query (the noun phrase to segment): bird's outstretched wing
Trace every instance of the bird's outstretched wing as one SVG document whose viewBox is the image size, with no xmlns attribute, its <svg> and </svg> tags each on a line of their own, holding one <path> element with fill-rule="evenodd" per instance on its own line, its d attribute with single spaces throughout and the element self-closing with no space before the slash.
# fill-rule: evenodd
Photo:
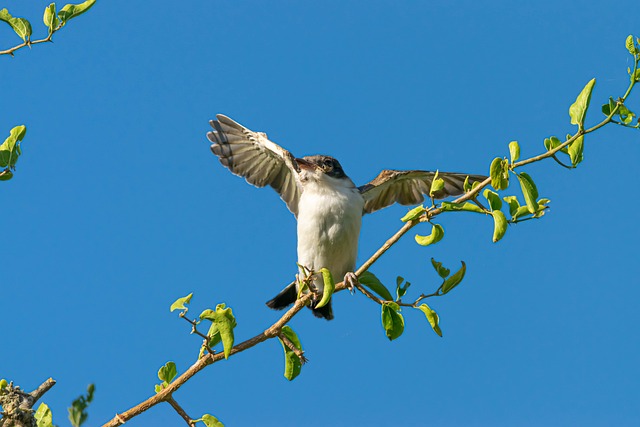
<svg viewBox="0 0 640 427">
<path fill-rule="evenodd" d="M 408 171 L 384 170 L 373 180 L 364 186 L 358 188 L 365 201 L 364 213 L 371 213 L 398 202 L 403 205 L 416 205 L 423 202 L 430 191 L 435 172 L 415 170 Z M 464 193 L 463 187 L 465 179 L 469 176 L 469 182 L 482 181 L 487 178 L 481 175 L 467 175 L 469 174 L 439 172 L 438 177 L 443 179 L 445 184 L 443 189 L 435 193 L 435 198 L 440 199 L 452 196 L 460 195 Z"/>
<path fill-rule="evenodd" d="M 251 184 L 257 187 L 262 187 L 269 185 L 275 189 L 293 214 L 297 216 L 300 193 L 295 174 L 300 170 L 293 155 L 289 152 L 268 139 L 264 133 L 253 132 L 224 115 L 217 115 L 217 120 L 211 120 L 210 125 L 215 129 L 207 134 L 208 139 L 212 142 L 211 150 L 218 157 L 220 162 L 233 173 L 243 177 Z"/>
</svg>

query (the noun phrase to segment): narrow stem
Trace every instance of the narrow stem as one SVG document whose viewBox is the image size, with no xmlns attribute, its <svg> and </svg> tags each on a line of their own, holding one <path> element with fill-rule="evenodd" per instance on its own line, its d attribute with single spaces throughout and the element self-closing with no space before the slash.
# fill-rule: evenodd
<svg viewBox="0 0 640 427">
<path fill-rule="evenodd" d="M 301 350 L 297 348 L 293 342 L 285 335 L 282 332 L 278 334 L 279 339 L 292 351 L 294 352 L 299 359 L 301 363 L 301 364 L 305 364 L 308 360 L 304 355 L 304 351 Z"/>
<path fill-rule="evenodd" d="M 170 404 L 173 408 L 183 419 L 187 424 L 190 427 L 194 427 L 196 423 L 192 418 L 188 416 L 182 407 L 174 400 L 172 396 L 170 396 L 165 399 L 166 402 Z"/>
<path fill-rule="evenodd" d="M 13 56 L 13 52 L 27 46 L 43 43 L 52 41 L 53 31 L 49 36 L 43 39 L 41 39 L 33 41 L 27 41 L 6 50 L 0 51 L 0 55 L 4 55 L 7 54 Z"/>
<path fill-rule="evenodd" d="M 356 282 L 355 287 L 362 293 L 370 299 L 377 303 L 381 305 L 381 304 L 385 303 L 383 302 L 385 301 L 377 297 L 371 293 L 364 287 L 358 282 Z"/>
</svg>

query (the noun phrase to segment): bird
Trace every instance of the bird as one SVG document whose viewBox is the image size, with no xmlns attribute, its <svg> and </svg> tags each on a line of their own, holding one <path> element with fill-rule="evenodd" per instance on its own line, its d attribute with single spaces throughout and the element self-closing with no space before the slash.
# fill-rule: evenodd
<svg viewBox="0 0 640 427">
<path fill-rule="evenodd" d="M 323 268 L 328 269 L 333 277 L 344 277 L 345 284 L 352 290 L 357 278 L 354 273 L 362 220 L 363 216 L 396 203 L 403 205 L 419 205 L 429 194 L 436 172 L 417 170 L 382 170 L 375 179 L 359 187 L 346 175 L 339 161 L 329 155 L 314 155 L 298 158 L 271 140 L 262 132 L 255 132 L 219 113 L 210 123 L 213 130 L 206 133 L 213 153 L 224 167 L 234 174 L 245 178 L 247 182 L 257 187 L 271 186 L 280 196 L 297 220 L 297 261 L 299 269 L 296 279 L 277 295 L 265 304 L 272 309 L 281 310 L 295 302 L 298 297 L 300 280 L 310 273 L 317 273 L 308 279 L 311 288 L 317 294 L 309 306 L 314 316 L 330 320 L 334 318 L 331 302 L 316 308 L 324 288 L 322 274 L 316 274 Z M 484 181 L 487 176 L 439 172 L 438 177 L 444 179 L 444 187 L 433 195 L 434 200 L 464 194 L 464 183 L 467 178 L 470 183 Z"/>
</svg>

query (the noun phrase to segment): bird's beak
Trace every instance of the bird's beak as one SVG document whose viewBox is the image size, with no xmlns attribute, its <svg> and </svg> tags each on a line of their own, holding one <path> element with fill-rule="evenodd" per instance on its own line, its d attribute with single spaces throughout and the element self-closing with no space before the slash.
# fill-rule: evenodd
<svg viewBox="0 0 640 427">
<path fill-rule="evenodd" d="M 300 158 L 296 158 L 295 160 L 299 167 L 303 169 L 310 170 L 312 171 L 316 169 L 316 166 L 312 163 Z"/>
</svg>

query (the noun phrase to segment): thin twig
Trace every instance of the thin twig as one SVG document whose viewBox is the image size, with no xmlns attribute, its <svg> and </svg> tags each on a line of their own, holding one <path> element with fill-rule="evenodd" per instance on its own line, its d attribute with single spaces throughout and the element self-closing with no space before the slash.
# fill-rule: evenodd
<svg viewBox="0 0 640 427">
<path fill-rule="evenodd" d="M 187 321 L 188 323 L 192 325 L 192 328 L 191 333 L 199 336 L 207 340 L 209 337 L 206 335 L 197 330 L 197 322 L 188 318 L 184 315 L 184 312 L 181 312 L 179 316 L 180 317 Z"/>
<path fill-rule="evenodd" d="M 47 38 L 41 39 L 33 41 L 26 41 L 9 49 L 1 51 L 0 50 L 0 55 L 3 55 L 7 54 L 13 56 L 13 52 L 27 46 L 48 42 L 52 42 L 52 37 L 53 33 L 51 33 Z"/>
<path fill-rule="evenodd" d="M 430 294 L 423 294 L 418 297 L 412 304 L 409 305 L 412 307 L 416 307 L 418 303 L 424 299 L 439 296 L 441 296 L 440 291 L 442 287 L 443 286 L 440 286 L 437 291 L 434 292 Z"/>
<path fill-rule="evenodd" d="M 31 407 L 47 392 L 56 384 L 56 381 L 50 378 L 45 381 L 37 388 L 28 394 L 31 396 Z"/>
<path fill-rule="evenodd" d="M 300 360 L 301 364 L 304 364 L 308 362 L 308 360 L 304 355 L 304 351 L 301 350 L 297 348 L 293 342 L 285 335 L 281 332 L 278 336 L 279 338 L 289 349 L 293 351 Z"/>
<path fill-rule="evenodd" d="M 377 297 L 370 292 L 363 286 L 358 282 L 356 282 L 355 285 L 356 288 L 367 297 L 380 305 L 384 303 L 385 301 Z"/>
<path fill-rule="evenodd" d="M 172 396 L 168 396 L 165 400 L 166 402 L 170 404 L 177 413 L 182 417 L 189 427 L 193 427 L 196 425 L 196 421 L 194 420 L 190 417 L 188 415 L 180 405 L 174 400 Z"/>
<path fill-rule="evenodd" d="M 197 330 L 197 322 L 186 317 L 185 313 L 184 311 L 179 314 L 179 316 L 188 322 L 192 326 L 191 333 L 199 336 L 203 338 L 202 346 L 211 354 L 215 354 L 215 352 L 209 345 L 210 337 L 204 334 Z"/>
</svg>

